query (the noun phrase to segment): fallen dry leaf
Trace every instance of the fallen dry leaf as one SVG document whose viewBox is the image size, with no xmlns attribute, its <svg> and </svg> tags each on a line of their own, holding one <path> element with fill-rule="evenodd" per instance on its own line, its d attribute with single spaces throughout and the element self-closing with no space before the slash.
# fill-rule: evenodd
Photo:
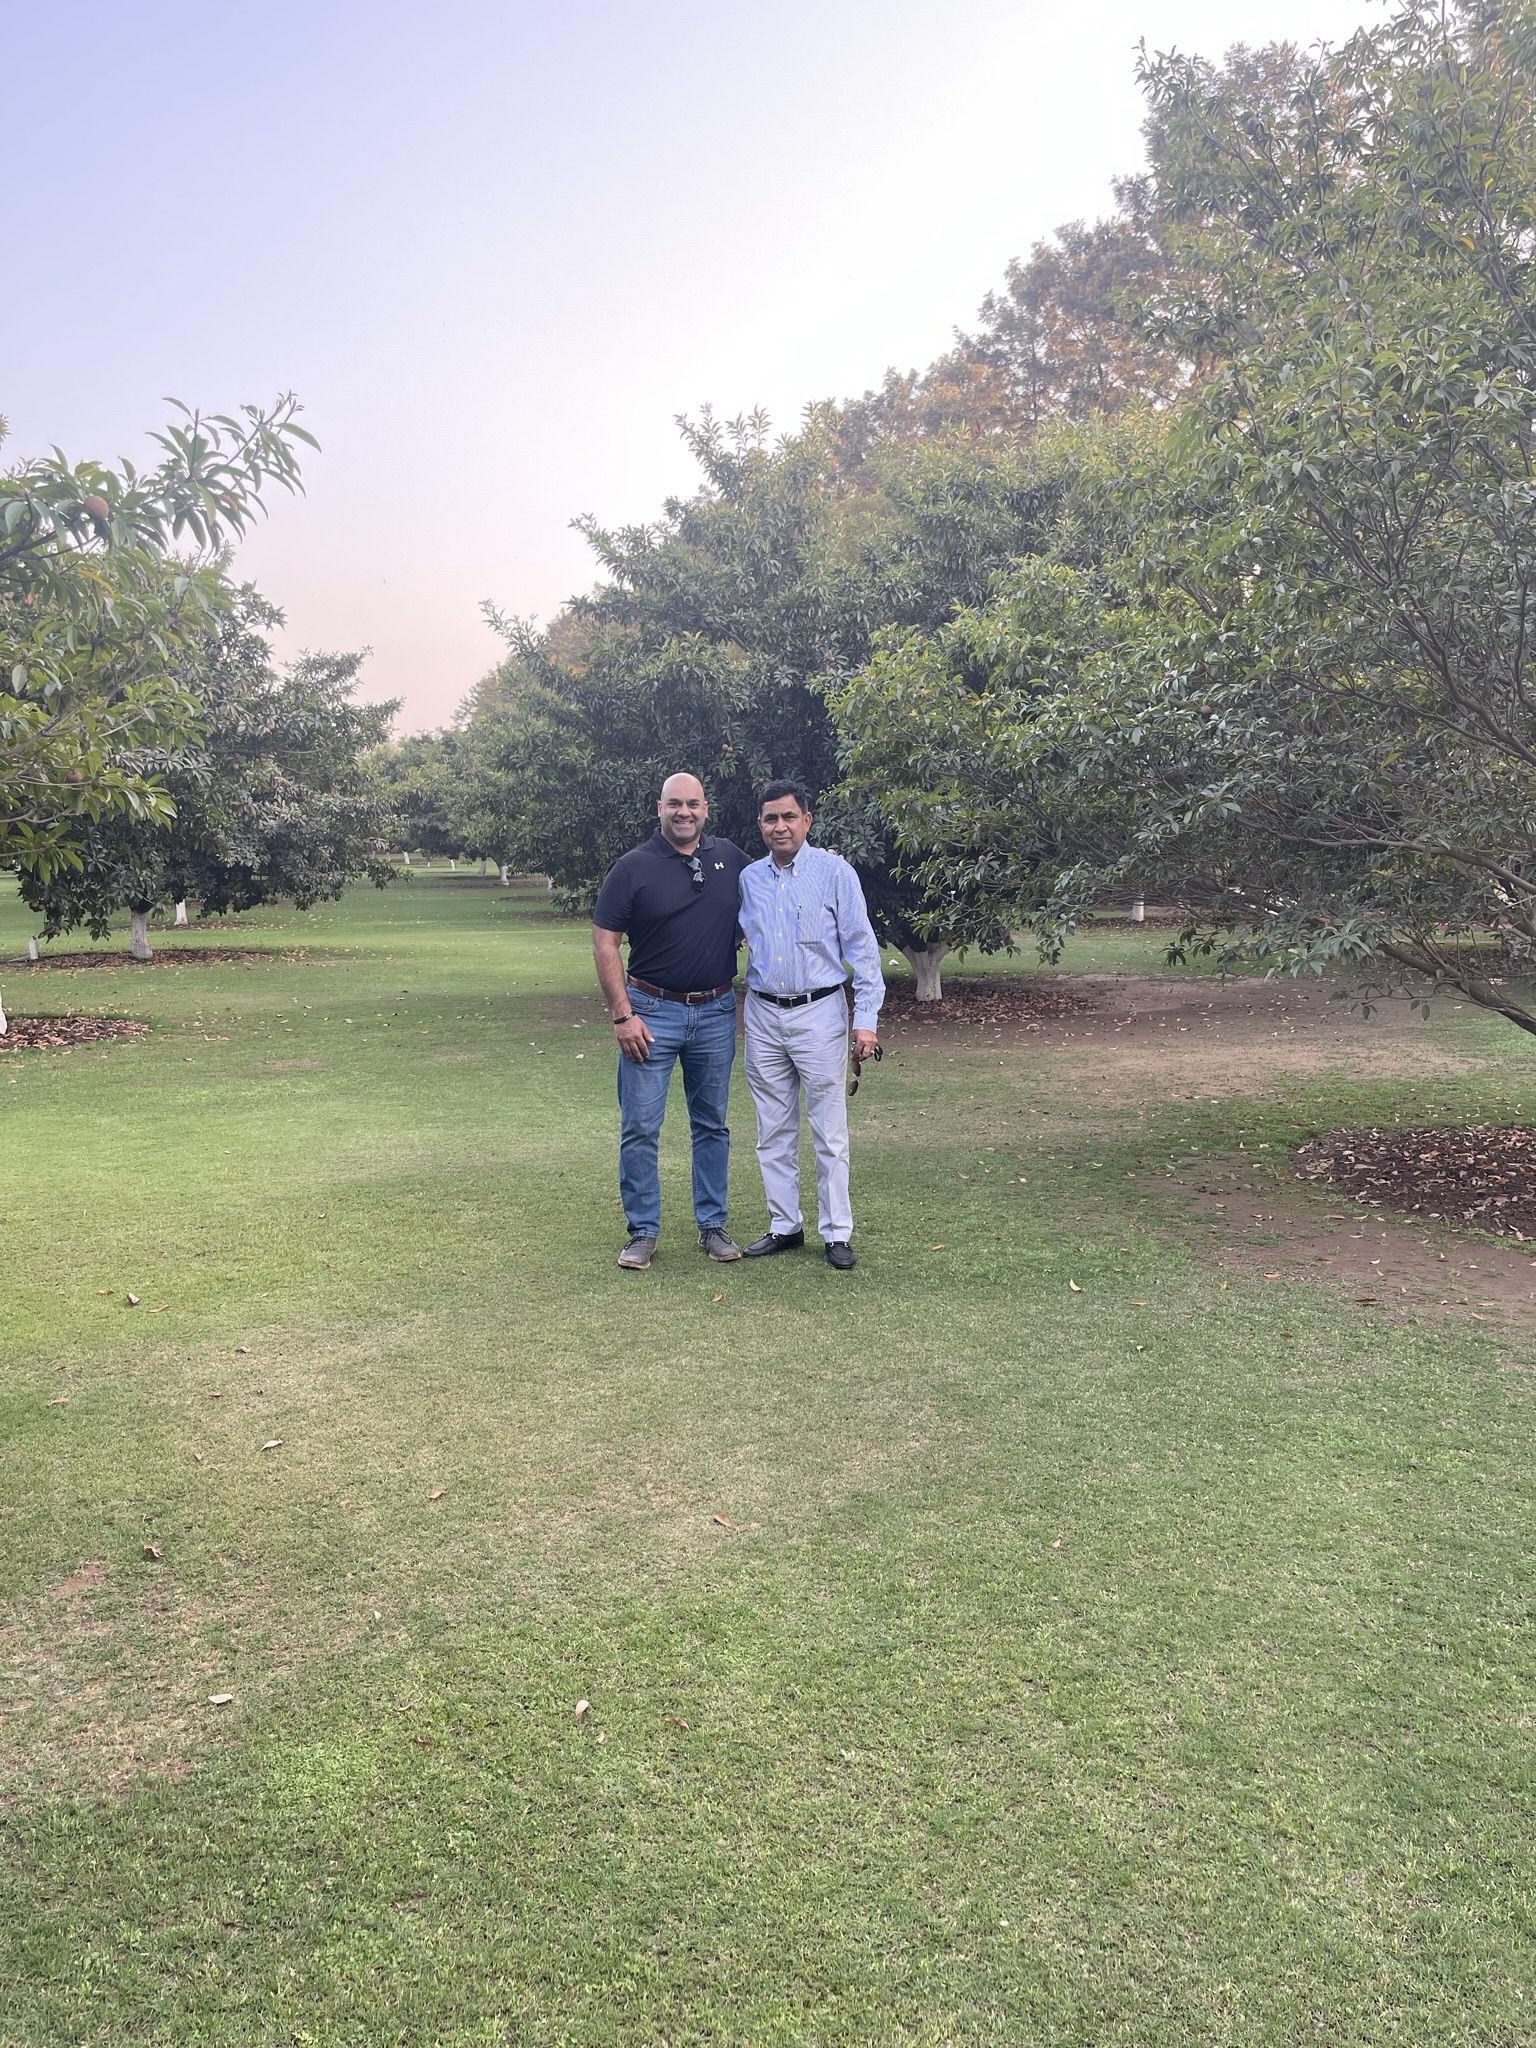
<svg viewBox="0 0 1536 2048">
<path fill-rule="evenodd" d="M 163 1312 L 169 1309 L 170 1304 L 160 1304 L 151 1310 L 151 1313 Z"/>
<path fill-rule="evenodd" d="M 669 1715 L 664 1717 L 668 1723 L 682 1729 L 687 1730 L 689 1726 L 686 1720 L 674 1715 Z"/>
<path fill-rule="evenodd" d="M 1063 1538 L 1059 1537 L 1052 1542 L 1051 1548 L 1054 1550 L 1061 1550 Z"/>
<path fill-rule="evenodd" d="M 1268 1272 L 1263 1276 L 1267 1279 L 1275 1279 L 1281 1277 L 1280 1272 Z"/>
<path fill-rule="evenodd" d="M 245 1346 L 236 1347 L 236 1355 L 249 1355 L 251 1347 Z"/>
<path fill-rule="evenodd" d="M 208 1703 L 217 1706 L 226 1705 L 232 1703 L 234 1696 L 229 1693 L 217 1693 L 208 1696 Z"/>
<path fill-rule="evenodd" d="M 1078 1292 L 1083 1291 L 1079 1284 L 1074 1280 L 1069 1280 L 1069 1287 L 1071 1291 Z"/>
<path fill-rule="evenodd" d="M 606 1742 L 607 1737 L 605 1732 L 598 1732 L 595 1737 L 596 1743 L 601 1744 Z"/>
<path fill-rule="evenodd" d="M 435 1738 L 425 1735 L 419 1735 L 412 1738 L 413 1746 L 428 1748 L 436 1746 Z"/>
<path fill-rule="evenodd" d="M 931 1251 L 941 1251 L 947 1248 L 942 1242 L 931 1246 Z"/>
<path fill-rule="evenodd" d="M 146 1541 L 143 1546 L 143 1557 L 149 1561 L 160 1561 L 163 1555 L 161 1547 L 152 1542 Z"/>
<path fill-rule="evenodd" d="M 266 1452 L 282 1446 L 284 1440 L 280 1439 L 271 1439 L 263 1443 L 260 1447 L 261 1452 Z"/>
<path fill-rule="evenodd" d="M 210 1391 L 207 1396 L 210 1400 L 218 1400 L 224 1397 L 222 1391 Z"/>
<path fill-rule="evenodd" d="M 53 1397 L 47 1405 L 63 1405 L 68 1403 L 71 1398 L 69 1394 L 62 1394 L 58 1396 Z"/>
<path fill-rule="evenodd" d="M 139 1305 L 140 1297 L 132 1292 L 126 1293 L 126 1303 L 130 1306 L 135 1306 Z"/>
<path fill-rule="evenodd" d="M 1147 1305 L 1146 1300 L 1132 1299 L 1129 1305 L 1138 1306 L 1143 1306 Z"/>
<path fill-rule="evenodd" d="M 204 1462 L 204 1454 L 194 1450 L 191 1454 L 195 1462 L 201 1463 Z"/>
<path fill-rule="evenodd" d="M 724 1298 L 723 1293 L 718 1293 L 711 1298 L 714 1303 L 720 1303 Z"/>
<path fill-rule="evenodd" d="M 574 1718 L 578 1723 L 590 1712 L 590 1701 L 583 1699 L 576 1704 L 574 1712 Z"/>
<path fill-rule="evenodd" d="M 111 1294 L 115 1291 L 111 1288 L 101 1288 L 96 1290 L 97 1296 L 106 1296 Z"/>
<path fill-rule="evenodd" d="M 717 1524 L 724 1527 L 729 1527 L 731 1524 L 728 1517 L 719 1513 L 713 1515 L 712 1520 Z"/>
<path fill-rule="evenodd" d="M 446 1487 L 440 1487 L 430 1492 L 428 1499 L 434 1502 L 441 1499 L 446 1493 Z"/>
</svg>

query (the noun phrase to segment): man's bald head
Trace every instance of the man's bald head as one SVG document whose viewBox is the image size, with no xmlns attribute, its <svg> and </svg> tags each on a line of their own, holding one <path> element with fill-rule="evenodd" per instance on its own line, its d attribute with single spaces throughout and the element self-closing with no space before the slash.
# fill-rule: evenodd
<svg viewBox="0 0 1536 2048">
<path fill-rule="evenodd" d="M 693 775 L 681 772 L 669 776 L 663 784 L 658 805 L 658 814 L 661 832 L 668 842 L 680 851 L 690 853 L 696 848 L 708 815 L 708 806 L 702 783 Z"/>
</svg>

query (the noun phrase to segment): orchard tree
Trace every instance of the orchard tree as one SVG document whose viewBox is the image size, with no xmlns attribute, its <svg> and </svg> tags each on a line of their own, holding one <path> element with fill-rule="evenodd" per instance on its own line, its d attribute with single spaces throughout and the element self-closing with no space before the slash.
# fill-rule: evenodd
<svg viewBox="0 0 1536 2048">
<path fill-rule="evenodd" d="M 1123 545 L 1094 567 L 1062 558 L 1050 578 L 1017 577 L 946 642 L 888 649 L 870 672 L 915 736 L 910 789 L 922 793 L 924 763 L 943 761 L 948 804 L 914 803 L 902 828 L 927 872 L 990 880 L 1040 912 L 1047 941 L 1089 903 L 1132 877 L 1198 912 L 1196 942 L 1294 971 L 1343 967 L 1358 984 L 1447 985 L 1535 1032 L 1534 1010 L 1487 965 L 1480 935 L 1492 926 L 1519 956 L 1536 940 L 1536 685 L 1531 632 L 1536 567 L 1536 11 L 1528 5 L 1447 9 L 1414 3 L 1337 50 L 1212 65 L 1178 57 L 1145 65 L 1157 200 L 1178 263 L 1162 304 L 1178 347 L 1223 365 L 1189 404 L 1165 467 L 1127 476 Z M 1063 605 L 1084 627 L 1045 647 Z"/>
<path fill-rule="evenodd" d="M 758 788 L 775 774 L 795 776 L 823 798 L 819 835 L 858 862 L 881 942 L 901 946 L 921 975 L 924 993 L 939 993 L 938 964 L 951 946 L 1007 944 L 1007 931 L 954 890 L 930 897 L 904 874 L 885 823 L 862 798 L 838 789 L 843 769 L 822 686 L 865 661 L 877 628 L 890 621 L 937 624 L 962 603 L 983 597 L 998 569 L 1038 545 L 1056 487 L 1025 449 L 944 441 L 867 450 L 856 483 L 841 472 L 835 416 L 814 411 L 800 432 L 774 444 L 761 418 L 725 426 L 708 417 L 684 430 L 705 478 L 695 497 L 670 501 L 658 523 L 613 531 L 586 526 L 607 576 L 596 592 L 572 603 L 556 637 L 513 631 L 510 654 L 469 728 L 501 778 L 499 803 L 517 807 L 525 863 L 551 875 L 572 898 L 589 897 L 608 864 L 653 826 L 656 792 L 665 774 L 686 767 L 706 782 L 715 829 L 755 849 Z"/>
<path fill-rule="evenodd" d="M 170 814 L 161 770 L 196 733 L 195 704 L 176 673 L 178 654 L 199 639 L 232 599 L 221 550 L 247 530 L 269 485 L 299 488 L 298 448 L 316 444 L 296 420 L 297 401 L 285 396 L 270 408 L 244 407 L 239 418 L 186 412 L 155 437 L 162 455 L 151 467 L 68 462 L 57 451 L 0 474 L 0 862 L 23 861 L 39 877 L 76 862 L 78 829 L 113 816 L 149 824 Z"/>
<path fill-rule="evenodd" d="M 1205 351 L 1185 356 L 1158 315 L 1171 275 L 1154 193 L 1146 179 L 1116 181 L 1117 211 L 1095 223 L 1071 222 L 1008 266 L 1004 288 L 983 300 L 977 331 L 956 334 L 954 347 L 921 372 L 888 372 L 882 388 L 838 408 L 839 435 L 847 455 L 856 455 L 886 439 L 908 440 L 961 431 L 971 435 L 1027 435 L 1056 418 L 1080 420 L 1171 401 L 1192 384 L 1205 367 Z"/>
<path fill-rule="evenodd" d="M 184 655 L 175 680 L 194 706 L 199 740 L 176 753 L 143 754 L 135 765 L 160 783 L 173 810 L 167 819 L 116 811 L 75 826 L 75 859 L 49 867 L 22 862 L 21 893 L 42 916 L 48 937 L 83 926 L 103 937 L 122 908 L 130 912 L 134 958 L 151 958 L 147 919 L 155 909 L 192 897 L 214 914 L 284 898 L 302 907 L 339 896 L 349 881 L 363 876 L 383 887 L 392 872 L 385 857 L 395 814 L 363 757 L 384 740 L 396 706 L 352 703 L 360 655 L 306 655 L 281 675 L 275 670 L 265 633 L 280 616 L 247 587 L 228 614 L 209 627 L 195 659 Z"/>
</svg>

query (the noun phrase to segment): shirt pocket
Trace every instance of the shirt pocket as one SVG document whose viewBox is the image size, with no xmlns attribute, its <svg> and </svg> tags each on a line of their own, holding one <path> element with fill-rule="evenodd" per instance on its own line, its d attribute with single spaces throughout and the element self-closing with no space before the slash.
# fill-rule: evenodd
<svg viewBox="0 0 1536 2048">
<path fill-rule="evenodd" d="M 797 943 L 802 947 L 835 952 L 837 947 L 836 906 L 827 900 L 817 904 L 801 904 L 797 911 Z"/>
</svg>

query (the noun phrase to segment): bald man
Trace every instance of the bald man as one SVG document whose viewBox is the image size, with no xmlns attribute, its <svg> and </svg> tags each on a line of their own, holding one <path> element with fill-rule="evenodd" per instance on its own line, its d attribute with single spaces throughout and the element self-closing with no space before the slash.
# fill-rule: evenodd
<svg viewBox="0 0 1536 2048">
<path fill-rule="evenodd" d="M 680 772 L 665 780 L 658 804 L 658 827 L 649 840 L 617 861 L 604 881 L 594 912 L 593 949 L 598 978 L 612 1018 L 619 1052 L 620 1190 L 629 1237 L 617 1260 L 626 1271 L 649 1268 L 661 1231 L 659 1140 L 673 1068 L 680 1063 L 691 1128 L 693 1201 L 700 1248 L 712 1259 L 731 1262 L 742 1256 L 726 1229 L 730 1130 L 725 1119 L 735 1046 L 738 883 L 750 857 L 732 842 L 707 835 L 708 802 L 699 779 Z M 627 969 L 619 951 L 622 935 L 630 941 Z"/>
</svg>

